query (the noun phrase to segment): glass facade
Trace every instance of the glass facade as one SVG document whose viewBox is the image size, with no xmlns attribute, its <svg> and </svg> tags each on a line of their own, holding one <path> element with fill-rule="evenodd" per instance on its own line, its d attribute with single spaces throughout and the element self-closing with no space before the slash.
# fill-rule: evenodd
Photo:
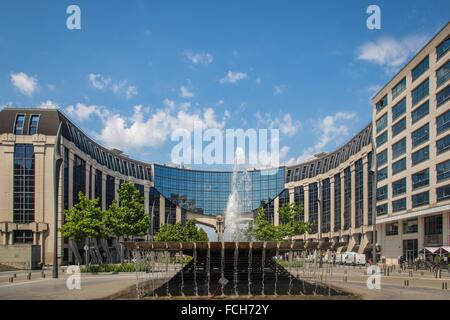
<svg viewBox="0 0 450 320">
<path fill-rule="evenodd" d="M 446 102 L 447 102 L 450 96 L 450 85 L 449 85 L 436 94 L 436 102 L 437 108 Z"/>
<path fill-rule="evenodd" d="M 445 161 L 436 165 L 437 178 L 437 182 L 440 182 L 448 180 L 450 177 L 450 160 L 446 160 L 448 161 Z"/>
<path fill-rule="evenodd" d="M 229 196 L 232 190 L 232 186 L 233 172 L 198 171 L 155 165 L 155 188 L 166 198 L 183 208 L 191 212 L 209 215 L 217 215 L 225 213 Z M 277 170 L 263 171 L 249 171 L 245 174 L 242 172 L 237 173 L 237 185 L 239 197 L 246 206 L 241 209 L 245 212 L 252 212 L 265 205 L 278 196 L 284 189 L 284 168 L 282 167 Z"/>
<path fill-rule="evenodd" d="M 441 139 L 436 142 L 436 146 L 437 154 L 440 154 L 445 152 L 449 150 L 450 146 L 450 135 L 447 135 L 447 136 Z"/>
<path fill-rule="evenodd" d="M 34 221 L 35 217 L 35 161 L 34 148 L 32 144 L 16 144 L 14 148 L 14 165 L 13 208 L 13 222 L 18 223 L 29 223 Z"/>
<path fill-rule="evenodd" d="M 394 99 L 402 93 L 406 88 L 406 77 L 405 77 L 401 80 L 400 80 L 398 84 L 393 87 L 392 92 L 392 99 Z"/>
<path fill-rule="evenodd" d="M 303 186 L 298 186 L 294 188 L 294 201 L 297 206 L 301 206 L 304 209 L 304 190 Z M 304 210 L 300 213 L 300 216 L 298 217 L 299 221 L 304 221 Z"/>
<path fill-rule="evenodd" d="M 344 230 L 350 229 L 351 225 L 351 213 L 352 199 L 351 195 L 352 191 L 351 174 L 351 170 L 350 167 L 347 167 L 344 171 Z"/>
<path fill-rule="evenodd" d="M 448 38 L 445 40 L 440 44 L 436 47 L 436 55 L 438 60 L 446 54 L 449 49 L 450 45 L 450 38 Z"/>
<path fill-rule="evenodd" d="M 311 233 L 317 233 L 318 229 L 318 184 L 316 183 L 313 183 L 309 184 L 309 195 L 308 193 L 309 199 L 308 197 L 309 205 L 309 221 L 311 224 Z"/>
<path fill-rule="evenodd" d="M 436 127 L 437 133 L 438 135 L 446 131 L 450 128 L 450 110 L 441 115 L 436 118 Z"/>
<path fill-rule="evenodd" d="M 392 121 L 394 121 L 406 113 L 406 98 L 404 98 L 392 108 Z"/>
<path fill-rule="evenodd" d="M 447 82 L 447 81 L 450 77 L 450 61 L 447 61 L 441 68 L 436 71 L 436 75 L 437 87 L 441 86 L 442 85 Z"/>
<path fill-rule="evenodd" d="M 324 232 L 329 232 L 330 230 L 330 195 L 331 197 L 330 190 L 330 179 L 324 179 L 322 182 L 322 195 L 321 199 L 322 203 L 321 220 L 321 231 Z"/>
<path fill-rule="evenodd" d="M 403 178 L 392 183 L 392 196 L 397 196 L 406 193 L 406 178 Z"/>
<path fill-rule="evenodd" d="M 414 69 L 413 68 L 411 74 L 412 76 L 412 81 L 414 81 L 427 70 L 428 70 L 429 66 L 429 56 L 428 56 L 422 60 Z"/>
<path fill-rule="evenodd" d="M 427 122 L 427 124 L 416 130 L 411 134 L 412 144 L 412 148 L 414 148 L 429 140 L 429 125 Z"/>
<path fill-rule="evenodd" d="M 154 188 L 152 186 L 149 191 L 149 212 L 151 216 L 151 231 L 153 235 L 157 233 L 159 231 L 160 225 L 160 195 L 158 191 Z"/>
<path fill-rule="evenodd" d="M 416 123 L 418 121 L 429 114 L 429 101 L 426 101 L 426 102 L 419 106 L 414 110 L 413 110 L 411 114 L 412 124 Z"/>
<path fill-rule="evenodd" d="M 38 133 L 38 129 L 40 116 L 38 115 L 32 115 L 30 118 L 30 120 L 28 132 L 29 135 L 33 135 Z"/>
<path fill-rule="evenodd" d="M 106 189 L 105 196 L 106 208 L 107 210 L 112 203 L 115 198 L 115 178 L 109 175 L 107 175 L 106 178 Z"/>
<path fill-rule="evenodd" d="M 340 229 L 341 225 L 341 181 L 340 174 L 336 174 L 334 177 L 334 201 L 335 199 L 334 208 L 334 231 L 338 231 Z"/>
<path fill-rule="evenodd" d="M 364 177 L 363 162 L 361 158 L 355 162 L 355 227 L 357 228 L 361 226 L 363 222 L 364 202 Z"/>
<path fill-rule="evenodd" d="M 404 117 L 404 118 L 400 120 L 392 126 L 392 137 L 394 137 L 405 130 L 406 128 L 406 117 Z"/>
<path fill-rule="evenodd" d="M 406 138 L 404 138 L 399 141 L 393 144 L 392 147 L 392 158 L 393 160 L 401 156 L 406 153 Z"/>
<path fill-rule="evenodd" d="M 425 169 L 425 170 L 418 172 L 412 175 L 412 189 L 415 190 L 419 188 L 424 187 L 429 185 L 429 169 Z"/>
<path fill-rule="evenodd" d="M 86 164 L 84 160 L 75 155 L 74 157 L 73 172 L 73 205 L 77 204 L 79 201 L 79 192 L 85 193 L 86 189 Z"/>
<path fill-rule="evenodd" d="M 418 164 L 429 159 L 429 147 L 427 146 L 413 153 L 412 154 L 411 158 L 412 160 L 412 164 L 413 166 Z"/>
<path fill-rule="evenodd" d="M 419 85 L 411 92 L 412 98 L 412 105 L 414 106 L 429 95 L 429 80 L 427 79 Z"/>
</svg>

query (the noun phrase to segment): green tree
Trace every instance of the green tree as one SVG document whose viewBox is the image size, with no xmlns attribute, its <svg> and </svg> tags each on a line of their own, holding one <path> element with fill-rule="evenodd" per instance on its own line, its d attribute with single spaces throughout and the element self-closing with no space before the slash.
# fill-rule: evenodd
<svg viewBox="0 0 450 320">
<path fill-rule="evenodd" d="M 265 241 L 278 240 L 278 236 L 276 227 L 269 222 L 266 216 L 265 208 L 261 207 L 258 211 L 257 215 L 254 221 L 250 224 L 247 232 L 250 237 L 256 240 L 261 241 Z"/>
<path fill-rule="evenodd" d="M 159 231 L 155 236 L 154 240 L 157 241 L 190 242 L 193 241 L 201 242 L 202 241 L 208 241 L 208 236 L 204 230 L 196 226 L 196 223 L 194 219 L 190 220 L 184 225 L 180 223 L 172 224 L 166 224 L 161 227 Z"/>
<path fill-rule="evenodd" d="M 149 229 L 149 216 L 145 213 L 143 197 L 133 184 L 129 182 L 125 182 L 118 188 L 118 200 L 113 201 L 106 213 L 106 225 L 111 234 L 113 234 L 119 237 L 141 236 L 147 234 Z"/>
<path fill-rule="evenodd" d="M 91 238 L 105 237 L 108 235 L 108 231 L 105 225 L 105 213 L 99 208 L 99 199 L 89 200 L 81 191 L 79 194 L 79 202 L 70 209 L 65 211 L 65 223 L 60 229 L 64 237 L 71 238 L 77 241 L 79 241 Z"/>
</svg>

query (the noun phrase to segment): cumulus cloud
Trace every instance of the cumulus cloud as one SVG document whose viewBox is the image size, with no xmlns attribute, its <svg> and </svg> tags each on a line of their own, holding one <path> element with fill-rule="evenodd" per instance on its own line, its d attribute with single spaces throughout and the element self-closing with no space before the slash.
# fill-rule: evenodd
<svg viewBox="0 0 450 320">
<path fill-rule="evenodd" d="M 17 88 L 22 94 L 30 96 L 31 95 L 37 91 L 38 87 L 38 81 L 36 77 L 30 76 L 23 72 L 18 72 L 20 73 L 11 73 L 10 78 L 10 80 L 13 86 Z"/>
<path fill-rule="evenodd" d="M 255 115 L 259 126 L 264 126 L 270 129 L 274 128 L 279 129 L 281 133 L 288 136 L 292 136 L 296 134 L 301 127 L 301 122 L 297 120 L 293 120 L 291 114 L 289 113 L 284 114 L 281 118 L 275 117 L 274 119 L 270 113 L 261 114 L 259 111 Z"/>
<path fill-rule="evenodd" d="M 138 94 L 138 90 L 136 86 L 128 84 L 128 81 L 126 80 L 113 81 L 111 77 L 92 73 L 88 75 L 88 79 L 93 88 L 103 91 L 109 90 L 116 94 L 124 94 L 128 100 L 130 99 Z"/>
<path fill-rule="evenodd" d="M 138 93 L 138 91 L 136 87 L 134 86 L 128 86 L 126 90 L 126 93 L 127 99 L 131 99 L 132 97 L 137 95 Z"/>
<path fill-rule="evenodd" d="M 91 119 L 94 116 L 96 116 L 103 120 L 105 120 L 109 113 L 106 108 L 100 106 L 94 105 L 87 105 L 82 103 L 78 103 L 75 105 L 70 105 L 65 108 L 65 111 L 68 115 L 81 122 Z"/>
<path fill-rule="evenodd" d="M 105 77 L 99 74 L 94 74 L 92 73 L 88 75 L 88 77 L 89 81 L 94 88 L 100 90 L 104 90 L 109 86 L 111 82 L 111 78 L 109 77 Z"/>
<path fill-rule="evenodd" d="M 189 90 L 186 86 L 181 86 L 180 89 L 180 96 L 184 98 L 192 98 L 196 95 L 194 93 Z"/>
<path fill-rule="evenodd" d="M 358 54 L 357 59 L 369 62 L 384 67 L 386 71 L 393 71 L 399 68 L 426 43 L 428 37 L 424 35 L 416 35 L 414 36 L 410 36 L 400 39 L 396 39 L 392 37 L 382 37 L 375 41 L 364 43 L 358 50 Z"/>
<path fill-rule="evenodd" d="M 59 109 L 59 105 L 56 103 L 50 100 L 46 100 L 48 101 L 40 102 L 42 103 L 38 105 L 37 108 L 46 109 Z"/>
<path fill-rule="evenodd" d="M 198 64 L 207 65 L 212 63 L 213 61 L 213 55 L 209 53 L 193 53 L 189 51 L 186 51 L 184 56 L 194 64 Z"/>
<path fill-rule="evenodd" d="M 273 88 L 273 95 L 276 96 L 282 94 L 284 90 L 284 86 L 282 85 L 274 85 Z"/>
<path fill-rule="evenodd" d="M 238 72 L 228 71 L 228 73 L 221 79 L 219 81 L 221 84 L 228 83 L 234 84 L 248 77 L 246 73 Z"/>
</svg>

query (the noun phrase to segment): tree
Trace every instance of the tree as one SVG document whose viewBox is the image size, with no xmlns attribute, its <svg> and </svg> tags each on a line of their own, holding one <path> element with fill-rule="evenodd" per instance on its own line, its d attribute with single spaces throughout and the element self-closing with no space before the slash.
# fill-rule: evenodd
<svg viewBox="0 0 450 320">
<path fill-rule="evenodd" d="M 155 236 L 154 240 L 157 241 L 186 242 L 194 241 L 199 242 L 204 241 L 208 241 L 208 236 L 204 230 L 196 226 L 196 223 L 194 219 L 190 220 L 184 225 L 180 223 L 172 224 L 166 224 L 161 227 L 159 231 Z"/>
<path fill-rule="evenodd" d="M 118 200 L 113 201 L 106 213 L 106 224 L 109 231 L 118 237 L 129 236 L 139 236 L 147 234 L 149 229 L 149 216 L 145 213 L 143 197 L 133 184 L 129 182 L 125 182 L 118 188 Z"/>
<path fill-rule="evenodd" d="M 266 216 L 265 208 L 260 207 L 258 211 L 257 215 L 254 221 L 250 225 L 247 232 L 250 237 L 256 240 L 261 241 L 265 241 L 278 240 L 278 237 L 276 227 L 269 222 Z"/>
<path fill-rule="evenodd" d="M 86 197 L 81 191 L 79 194 L 79 202 L 70 209 L 65 211 L 65 223 L 60 229 L 64 237 L 71 238 L 77 241 L 79 241 L 90 238 L 105 237 L 108 235 L 108 231 L 105 225 L 105 213 L 100 208 L 98 204 L 99 200 L 98 198 L 91 200 Z"/>
</svg>

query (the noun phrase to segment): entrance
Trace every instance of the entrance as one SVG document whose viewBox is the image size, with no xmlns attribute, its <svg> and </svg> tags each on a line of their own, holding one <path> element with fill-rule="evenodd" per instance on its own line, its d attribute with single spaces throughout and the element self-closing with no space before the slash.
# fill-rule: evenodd
<svg viewBox="0 0 450 320">
<path fill-rule="evenodd" d="M 418 256 L 418 240 L 416 239 L 412 239 L 410 240 L 403 240 L 403 255 L 406 261 L 410 266 Z"/>
</svg>

